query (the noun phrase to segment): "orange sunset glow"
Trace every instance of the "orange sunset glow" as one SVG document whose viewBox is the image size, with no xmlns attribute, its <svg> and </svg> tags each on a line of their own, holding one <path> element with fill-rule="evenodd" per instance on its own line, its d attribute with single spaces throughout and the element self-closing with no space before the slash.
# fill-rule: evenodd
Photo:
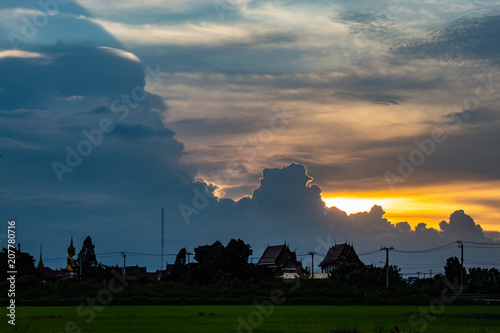
<svg viewBox="0 0 500 333">
<path fill-rule="evenodd" d="M 500 181 L 492 190 L 491 183 L 469 182 L 463 182 L 462 184 L 441 186 L 418 187 L 414 189 L 403 189 L 392 195 L 385 192 L 381 192 L 330 194 L 323 193 L 322 198 L 328 207 L 334 206 L 344 211 L 348 214 L 367 211 L 374 205 L 382 206 L 387 213 L 383 216 L 393 223 L 407 221 L 413 227 L 422 222 L 433 228 L 439 228 L 438 223 L 447 219 L 452 212 L 458 209 L 462 209 L 474 217 L 484 230 L 491 231 L 500 231 L 500 212 L 496 209 L 494 198 L 500 197 Z M 466 200 L 465 195 L 469 198 L 475 198 L 472 200 Z"/>
</svg>

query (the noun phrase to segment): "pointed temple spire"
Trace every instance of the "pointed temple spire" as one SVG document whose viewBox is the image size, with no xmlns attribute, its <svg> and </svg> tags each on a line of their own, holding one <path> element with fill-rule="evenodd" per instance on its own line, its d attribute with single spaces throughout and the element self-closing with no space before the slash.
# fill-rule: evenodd
<svg viewBox="0 0 500 333">
<path fill-rule="evenodd" d="M 43 268 L 44 266 L 42 256 L 42 244 L 40 244 L 40 257 L 37 265 L 37 269 Z"/>
</svg>

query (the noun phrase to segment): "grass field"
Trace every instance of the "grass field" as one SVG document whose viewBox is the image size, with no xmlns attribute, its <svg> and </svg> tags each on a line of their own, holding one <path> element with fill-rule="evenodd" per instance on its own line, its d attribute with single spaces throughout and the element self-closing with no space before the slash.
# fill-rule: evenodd
<svg viewBox="0 0 500 333">
<path fill-rule="evenodd" d="M 424 327 L 424 332 L 500 332 L 500 306 L 447 306 L 441 314 L 434 316 L 428 307 L 410 306 L 287 306 L 263 307 L 264 314 L 255 306 L 108 306 L 100 308 L 82 307 L 17 307 L 16 322 L 24 329 L 19 332 L 51 332 L 55 333 L 68 332 L 74 333 L 83 332 L 102 333 L 119 332 L 190 332 L 285 332 L 336 332 L 343 328 L 357 328 L 358 332 L 392 332 L 394 327 L 398 326 L 401 332 L 416 332 Z M 16 332 L 7 322 L 7 317 L 3 315 L 0 332 Z M 411 326 L 410 319 L 416 324 Z"/>
</svg>

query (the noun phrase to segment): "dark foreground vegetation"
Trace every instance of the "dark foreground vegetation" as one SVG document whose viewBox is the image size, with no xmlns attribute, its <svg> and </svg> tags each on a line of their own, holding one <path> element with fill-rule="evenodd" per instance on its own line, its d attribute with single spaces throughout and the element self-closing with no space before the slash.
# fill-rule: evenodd
<svg viewBox="0 0 500 333">
<path fill-rule="evenodd" d="M 72 278 L 49 279 L 41 277 L 34 266 L 33 257 L 27 253 L 18 251 L 16 255 L 18 270 L 16 285 L 16 305 L 77 305 L 93 301 L 105 305 L 173 305 L 188 304 L 197 305 L 208 304 L 217 305 L 230 304 L 249 305 L 276 297 L 285 305 L 344 305 L 348 304 L 413 305 L 428 305 L 430 301 L 457 294 L 462 267 L 456 257 L 449 258 L 445 267 L 446 275 L 437 275 L 430 279 L 419 279 L 412 285 L 407 285 L 403 280 L 396 266 L 389 266 L 389 287 L 386 287 L 386 269 L 354 264 L 342 265 L 330 273 L 329 278 L 324 280 L 311 280 L 307 270 L 299 271 L 300 278 L 285 280 L 280 278 L 281 272 L 279 268 L 275 270 L 249 263 L 248 258 L 253 253 L 249 245 L 240 240 L 232 240 L 225 246 L 219 242 L 194 249 L 196 263 L 186 263 L 186 249 L 180 250 L 172 270 L 158 281 L 151 282 L 147 279 L 134 279 L 128 276 L 122 277 L 122 267 L 107 267 L 97 262 L 91 241 L 89 237 L 82 247 L 77 263 L 85 267 L 82 276 L 77 275 Z M 500 294 L 500 272 L 495 269 L 472 268 L 464 272 L 465 292 L 471 294 Z M 7 290 L 6 270 L 6 249 L 0 253 L 0 285 L 3 290 Z M 453 304 L 471 304 L 478 300 L 453 297 Z M 4 304 L 8 299 L 0 298 Z"/>
<path fill-rule="evenodd" d="M 93 299 L 96 304 L 109 305 L 200 305 L 204 304 L 219 305 L 248 305 L 269 300 L 274 294 L 287 305 L 346 305 L 350 304 L 369 305 L 427 305 L 434 300 L 440 298 L 443 291 L 450 295 L 454 294 L 440 276 L 433 279 L 427 279 L 409 287 L 382 287 L 375 289 L 344 283 L 333 283 L 327 280 L 272 281 L 248 284 L 243 284 L 238 282 L 203 285 L 190 285 L 172 282 L 162 282 L 155 284 L 146 284 L 130 281 L 127 286 L 110 298 L 103 296 L 101 301 L 98 296 L 109 286 L 105 281 L 100 282 L 90 281 L 76 281 L 70 280 L 55 282 L 36 283 L 32 281 L 25 280 L 19 283 L 19 291 L 16 298 L 17 305 L 77 305 L 89 303 L 89 299 Z M 455 298 L 452 304 L 479 304 L 484 302 L 471 299 Z"/>
</svg>

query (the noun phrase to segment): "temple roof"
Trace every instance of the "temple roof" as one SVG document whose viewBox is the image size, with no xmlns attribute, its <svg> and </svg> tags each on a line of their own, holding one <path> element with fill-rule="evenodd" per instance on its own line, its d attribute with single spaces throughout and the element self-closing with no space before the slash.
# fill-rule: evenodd
<svg viewBox="0 0 500 333">
<path fill-rule="evenodd" d="M 319 266 L 323 267 L 330 266 L 338 266 L 343 263 L 363 264 L 357 255 L 352 245 L 346 243 L 342 244 L 335 245 L 329 249 L 325 257 Z"/>
<path fill-rule="evenodd" d="M 272 264 L 276 262 L 280 254 L 287 248 L 286 245 L 277 245 L 275 246 L 268 246 L 265 250 L 263 254 L 258 263 L 261 264 Z"/>
</svg>

